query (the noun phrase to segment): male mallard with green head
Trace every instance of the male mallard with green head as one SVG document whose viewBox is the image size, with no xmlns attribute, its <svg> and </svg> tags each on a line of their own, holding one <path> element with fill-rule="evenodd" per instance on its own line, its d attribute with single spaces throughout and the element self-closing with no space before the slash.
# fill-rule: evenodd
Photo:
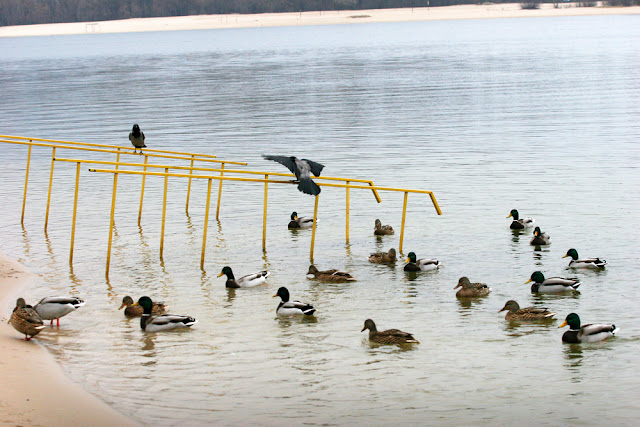
<svg viewBox="0 0 640 427">
<path fill-rule="evenodd" d="M 295 211 L 291 215 L 291 220 L 288 225 L 288 228 L 291 229 L 309 228 L 313 226 L 313 218 L 303 217 L 298 217 Z"/>
<path fill-rule="evenodd" d="M 419 342 L 415 339 L 411 333 L 404 332 L 397 329 L 391 329 L 383 331 L 378 331 L 376 325 L 372 319 L 368 319 L 364 321 L 364 326 L 361 332 L 369 329 L 369 340 L 379 344 L 392 344 L 396 345 L 405 344 L 418 344 Z"/>
<path fill-rule="evenodd" d="M 19 332 L 25 335 L 24 341 L 29 341 L 34 336 L 41 332 L 44 327 L 43 321 L 36 311 L 31 306 L 26 304 L 24 298 L 18 298 L 15 306 L 8 322 Z"/>
<path fill-rule="evenodd" d="M 509 300 L 499 312 L 508 310 L 505 316 L 505 319 L 510 320 L 552 320 L 555 314 L 557 313 L 548 311 L 545 307 L 531 307 L 521 308 L 517 302 L 513 300 Z"/>
<path fill-rule="evenodd" d="M 546 232 L 542 232 L 540 228 L 541 227 L 535 227 L 533 234 L 533 238 L 531 239 L 530 244 L 536 246 L 548 245 L 552 242 L 549 236 Z"/>
<path fill-rule="evenodd" d="M 147 296 L 143 296 L 133 305 L 135 306 L 140 305 L 143 309 L 143 313 L 140 322 L 141 330 L 148 332 L 155 332 L 192 327 L 193 324 L 198 323 L 196 319 L 189 316 L 169 314 L 152 315 L 153 301 Z"/>
<path fill-rule="evenodd" d="M 406 261 L 407 263 L 404 267 L 404 271 L 411 271 L 409 272 L 418 271 L 426 271 L 433 270 L 437 269 L 440 265 L 439 261 L 434 259 L 417 259 L 415 252 L 410 252 Z"/>
<path fill-rule="evenodd" d="M 532 274 L 530 278 L 526 283 L 534 282 L 531 288 L 531 292 L 536 293 L 559 293 L 567 291 L 575 291 L 581 284 L 577 278 L 567 278 L 553 277 L 546 279 L 542 272 L 537 271 Z"/>
<path fill-rule="evenodd" d="M 478 297 L 487 296 L 490 292 L 492 289 L 485 284 L 481 283 L 471 283 L 467 277 L 463 276 L 459 280 L 457 285 L 452 289 L 462 288 L 457 291 L 456 296 L 460 298 Z"/>
<path fill-rule="evenodd" d="M 523 218 L 519 218 L 519 214 L 517 210 L 513 208 L 507 218 L 513 217 L 513 220 L 510 226 L 511 230 L 521 230 L 530 227 L 535 223 L 535 219 L 528 217 Z"/>
<path fill-rule="evenodd" d="M 85 303 L 82 299 L 74 297 L 44 297 L 39 303 L 35 305 L 34 309 L 40 316 L 44 320 L 50 320 L 52 326 L 54 318 L 57 322 L 57 326 L 60 326 L 59 318 L 63 317 L 84 305 Z"/>
<path fill-rule="evenodd" d="M 224 266 L 222 270 L 218 277 L 225 275 L 227 276 L 226 287 L 229 288 L 248 288 L 257 286 L 265 283 L 266 279 L 271 273 L 267 271 L 262 271 L 255 273 L 243 276 L 237 279 L 235 279 L 232 269 L 228 266 Z"/>
<path fill-rule="evenodd" d="M 577 250 L 571 247 L 563 257 L 571 257 L 572 259 L 569 263 L 568 267 L 575 268 L 589 268 L 602 269 L 606 267 L 607 261 L 599 258 L 579 258 Z"/>
<path fill-rule="evenodd" d="M 564 323 L 559 326 L 559 328 L 569 325 L 570 330 L 564 333 L 561 340 L 566 343 L 588 343 L 601 341 L 606 339 L 615 335 L 620 330 L 613 324 L 589 324 L 581 326 L 580 317 L 575 313 L 571 313 L 566 318 Z"/>
<path fill-rule="evenodd" d="M 281 301 L 278 306 L 276 310 L 276 314 L 282 316 L 286 316 L 303 315 L 310 316 L 314 314 L 316 310 L 312 305 L 298 301 L 290 301 L 290 295 L 288 289 L 284 287 L 280 287 L 277 292 L 273 297 L 280 297 Z"/>
</svg>

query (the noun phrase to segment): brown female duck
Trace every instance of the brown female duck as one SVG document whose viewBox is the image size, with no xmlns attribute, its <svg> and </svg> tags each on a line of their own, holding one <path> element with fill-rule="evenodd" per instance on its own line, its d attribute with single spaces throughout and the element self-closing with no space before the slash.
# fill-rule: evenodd
<svg viewBox="0 0 640 427">
<path fill-rule="evenodd" d="M 25 335 L 24 341 L 27 341 L 39 333 L 45 327 L 42 319 L 38 314 L 31 306 L 26 304 L 24 298 L 18 298 L 14 309 L 10 317 L 9 322 L 17 331 Z"/>
<path fill-rule="evenodd" d="M 486 296 L 490 293 L 491 289 L 486 284 L 478 283 L 471 283 L 467 277 L 461 277 L 457 285 L 454 289 L 461 287 L 461 289 L 457 291 L 456 296 L 461 298 Z"/>
<path fill-rule="evenodd" d="M 551 320 L 557 313 L 548 311 L 545 307 L 531 307 L 521 308 L 517 302 L 513 300 L 509 300 L 499 312 L 508 310 L 505 316 L 505 319 L 510 320 Z"/>
<path fill-rule="evenodd" d="M 124 312 L 125 316 L 136 317 L 141 317 L 143 313 L 143 307 L 139 305 L 134 305 L 133 299 L 129 296 L 125 296 L 122 301 L 122 304 L 119 309 L 125 308 Z M 153 302 L 152 310 L 151 315 L 159 315 L 164 313 L 168 306 L 161 302 Z"/>
<path fill-rule="evenodd" d="M 382 264 L 388 264 L 395 263 L 397 259 L 396 251 L 393 247 L 387 252 L 383 252 L 371 253 L 368 259 L 370 262 Z"/>
<path fill-rule="evenodd" d="M 356 279 L 346 272 L 334 269 L 323 271 L 319 271 L 313 264 L 309 268 L 307 275 L 313 275 L 315 279 L 324 282 L 339 283 L 351 281 L 356 281 Z"/>
<path fill-rule="evenodd" d="M 412 334 L 395 329 L 391 329 L 383 331 L 378 331 L 373 319 L 368 319 L 364 321 L 364 326 L 361 332 L 369 329 L 369 340 L 381 344 L 410 344 L 419 343 L 413 336 Z"/>
<path fill-rule="evenodd" d="M 389 225 L 382 225 L 381 221 L 378 219 L 376 219 L 375 222 L 374 235 L 391 235 L 395 234 L 393 228 Z"/>
</svg>

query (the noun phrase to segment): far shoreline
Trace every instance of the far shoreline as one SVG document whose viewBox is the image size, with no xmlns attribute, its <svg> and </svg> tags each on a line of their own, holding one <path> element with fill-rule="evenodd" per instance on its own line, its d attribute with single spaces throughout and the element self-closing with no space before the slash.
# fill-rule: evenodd
<svg viewBox="0 0 640 427">
<path fill-rule="evenodd" d="M 273 27 L 395 22 L 410 22 L 450 20 L 580 16 L 615 15 L 640 15 L 640 6 L 620 7 L 608 7 L 599 2 L 597 7 L 577 7 L 572 3 L 560 3 L 559 8 L 547 3 L 541 4 L 539 9 L 529 10 L 521 9 L 520 3 L 510 3 L 390 9 L 322 11 L 252 14 L 202 15 L 150 18 L 138 18 L 109 21 L 45 24 L 0 27 L 0 38 L 63 35 L 166 31 Z"/>
</svg>

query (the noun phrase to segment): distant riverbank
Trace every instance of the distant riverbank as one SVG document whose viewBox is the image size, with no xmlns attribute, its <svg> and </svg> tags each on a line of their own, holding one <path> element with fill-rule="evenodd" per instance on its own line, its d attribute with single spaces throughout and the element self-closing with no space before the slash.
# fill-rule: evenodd
<svg viewBox="0 0 640 427">
<path fill-rule="evenodd" d="M 440 20 L 514 18 L 564 16 L 615 15 L 640 14 L 640 6 L 626 7 L 577 7 L 573 4 L 562 4 L 557 9 L 551 4 L 541 4 L 538 10 L 522 10 L 519 3 L 503 4 L 463 5 L 428 8 L 416 8 L 361 10 L 321 11 L 288 13 L 209 15 L 133 19 L 110 21 L 48 24 L 0 27 L 0 37 L 13 37 L 99 33 L 112 33 L 236 28 L 284 26 L 327 25 L 354 23 L 402 22 Z"/>
</svg>

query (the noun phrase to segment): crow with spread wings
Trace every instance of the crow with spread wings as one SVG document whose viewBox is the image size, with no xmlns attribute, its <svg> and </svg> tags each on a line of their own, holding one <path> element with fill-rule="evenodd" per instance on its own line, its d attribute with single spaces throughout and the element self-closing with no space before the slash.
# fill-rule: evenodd
<svg viewBox="0 0 640 427">
<path fill-rule="evenodd" d="M 311 174 L 317 177 L 320 176 L 321 172 L 324 167 L 323 165 L 306 159 L 299 159 L 293 156 L 281 156 L 263 155 L 262 157 L 267 160 L 275 161 L 285 166 L 296 176 L 298 183 L 298 190 L 306 194 L 317 196 L 321 191 L 320 187 L 311 179 Z"/>
</svg>

